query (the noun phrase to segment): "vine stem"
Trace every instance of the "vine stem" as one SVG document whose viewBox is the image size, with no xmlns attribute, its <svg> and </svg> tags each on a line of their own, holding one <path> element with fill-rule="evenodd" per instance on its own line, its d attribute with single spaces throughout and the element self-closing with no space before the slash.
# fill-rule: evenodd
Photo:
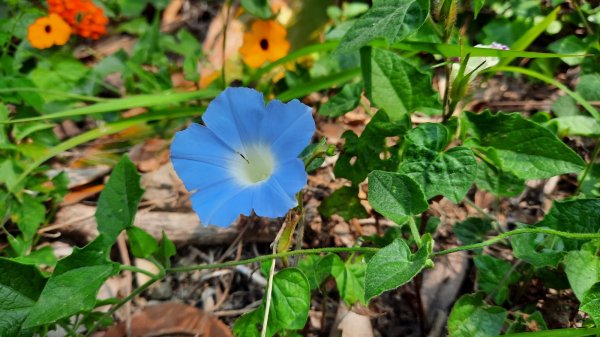
<svg viewBox="0 0 600 337">
<path fill-rule="evenodd" d="M 600 239 L 600 233 L 571 233 L 545 228 L 522 228 L 506 232 L 479 243 L 467 245 L 451 248 L 433 253 L 432 256 L 438 256 L 445 255 L 456 252 L 483 248 L 515 235 L 532 233 L 539 234 L 546 234 L 559 236 L 567 238 L 584 240 L 589 239 Z"/>
<path fill-rule="evenodd" d="M 214 269 L 230 267 L 264 261 L 286 257 L 300 255 L 311 255 L 325 253 L 342 253 L 346 252 L 357 253 L 376 253 L 380 248 L 368 247 L 326 247 L 322 248 L 306 249 L 282 252 L 274 254 L 260 256 L 244 260 L 231 261 L 220 263 L 195 265 L 180 267 L 175 267 L 165 270 L 168 272 L 188 272 L 197 270 Z"/>
<path fill-rule="evenodd" d="M 422 243 L 419 231 L 413 217 L 411 216 L 408 221 L 411 233 L 412 236 L 416 243 L 418 248 L 420 248 L 422 244 Z"/>
</svg>

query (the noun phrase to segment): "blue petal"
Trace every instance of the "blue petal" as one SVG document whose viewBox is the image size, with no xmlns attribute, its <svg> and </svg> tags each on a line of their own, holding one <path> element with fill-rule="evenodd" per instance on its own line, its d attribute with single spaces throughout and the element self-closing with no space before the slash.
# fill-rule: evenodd
<svg viewBox="0 0 600 337">
<path fill-rule="evenodd" d="M 235 151 L 244 151 L 244 143 L 253 142 L 257 140 L 258 134 L 257 126 L 263 118 L 265 111 L 264 101 L 262 93 L 250 88 L 230 88 L 226 89 L 211 102 L 202 118 L 206 126 L 218 136 L 221 140 Z"/>
<path fill-rule="evenodd" d="M 268 180 L 258 185 L 254 191 L 253 208 L 256 214 L 260 216 L 270 217 L 272 218 L 284 216 L 289 210 L 297 205 L 297 200 L 292 196 L 288 195 L 287 191 L 274 179 L 268 179 Z"/>
<path fill-rule="evenodd" d="M 192 207 L 204 224 L 210 224 L 222 227 L 230 226 L 232 223 L 240 214 L 249 215 L 251 211 L 252 207 L 253 194 L 252 189 L 242 187 L 233 180 L 229 180 L 212 186 L 196 193 L 191 196 Z"/>
<path fill-rule="evenodd" d="M 229 170 L 231 159 L 235 154 L 232 150 L 225 146 L 210 130 L 198 124 L 192 124 L 185 130 L 176 133 L 171 146 L 171 160 L 178 175 L 186 187 L 190 191 L 206 187 L 223 180 L 232 178 Z"/>
<path fill-rule="evenodd" d="M 261 137 L 269 143 L 271 143 L 272 149 L 278 160 L 297 157 L 304 148 L 309 144 L 315 129 L 315 125 L 311 108 L 295 99 L 285 104 L 278 100 L 274 100 L 269 103 L 266 108 L 266 114 L 262 121 L 260 128 Z"/>
<path fill-rule="evenodd" d="M 295 196 L 307 183 L 307 174 L 305 170 L 304 163 L 298 158 L 294 158 L 283 163 L 279 163 L 277 168 L 270 178 L 276 180 L 282 187 L 290 197 L 295 198 Z"/>
</svg>

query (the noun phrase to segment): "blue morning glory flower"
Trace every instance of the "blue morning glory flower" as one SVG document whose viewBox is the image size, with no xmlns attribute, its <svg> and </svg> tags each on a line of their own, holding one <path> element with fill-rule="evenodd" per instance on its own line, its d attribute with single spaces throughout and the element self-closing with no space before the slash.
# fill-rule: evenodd
<svg viewBox="0 0 600 337">
<path fill-rule="evenodd" d="M 303 162 L 297 157 L 309 143 L 315 129 L 315 125 L 310 108 L 297 100 L 293 100 L 285 104 L 277 100 L 270 101 L 265 107 L 262 93 L 249 88 L 227 88 L 211 102 L 202 118 L 206 126 L 194 124 L 176 134 L 171 146 L 171 157 L 175 170 L 187 188 L 191 193 L 192 207 L 203 223 L 228 227 L 240 214 L 249 215 L 253 209 L 258 216 L 280 217 L 297 204 L 295 194 L 306 185 L 307 177 Z"/>
</svg>

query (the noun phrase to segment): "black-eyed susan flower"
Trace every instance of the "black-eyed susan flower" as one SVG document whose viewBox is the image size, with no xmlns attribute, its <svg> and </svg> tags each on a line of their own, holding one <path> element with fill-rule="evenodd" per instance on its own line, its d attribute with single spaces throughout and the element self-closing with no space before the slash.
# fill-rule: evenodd
<svg viewBox="0 0 600 337">
<path fill-rule="evenodd" d="M 51 47 L 55 45 L 64 45 L 68 41 L 71 34 L 71 28 L 61 17 L 55 14 L 51 14 L 47 16 L 39 18 L 32 24 L 28 28 L 27 38 L 29 42 L 34 48 L 43 49 Z"/>
<path fill-rule="evenodd" d="M 290 44 L 286 38 L 287 32 L 285 28 L 275 20 L 262 21 L 258 20 L 253 23 L 250 31 L 244 34 L 243 43 L 240 52 L 245 63 L 252 68 L 256 68 L 264 64 L 267 60 L 273 62 L 287 55 L 290 48 Z"/>
<path fill-rule="evenodd" d="M 270 101 L 265 108 L 263 95 L 255 90 L 247 88 L 228 88 L 211 102 L 202 118 L 206 126 L 194 124 L 176 134 L 171 147 L 171 157 L 175 170 L 188 190 L 192 192 L 191 199 L 193 208 L 205 224 L 228 226 L 241 214 L 248 215 L 253 211 L 259 216 L 280 217 L 297 204 L 296 193 L 306 185 L 307 177 L 303 162 L 297 157 L 309 143 L 315 129 L 315 125 L 310 108 L 297 100 L 293 100 L 285 104 L 277 100 Z"/>
</svg>

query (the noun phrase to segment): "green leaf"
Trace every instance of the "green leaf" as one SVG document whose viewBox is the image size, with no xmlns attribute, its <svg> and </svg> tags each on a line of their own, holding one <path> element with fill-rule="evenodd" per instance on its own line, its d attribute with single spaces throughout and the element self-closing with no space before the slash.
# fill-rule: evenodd
<svg viewBox="0 0 600 337">
<path fill-rule="evenodd" d="M 407 119 L 403 121 L 392 122 L 384 111 L 380 110 L 373 117 L 362 133 L 359 138 L 352 130 L 346 131 L 342 136 L 345 140 L 344 148 L 339 157 L 334 168 L 334 174 L 339 178 L 345 178 L 351 180 L 353 185 L 357 185 L 363 181 L 371 171 L 378 169 L 383 170 L 396 170 L 398 163 L 398 151 L 396 147 L 387 147 L 386 142 L 386 137 L 401 136 L 408 129 L 410 121 Z"/>
<path fill-rule="evenodd" d="M 456 236 L 463 245 L 467 245 L 476 243 L 484 241 L 487 233 L 493 228 L 490 220 L 480 218 L 476 218 L 470 217 L 459 223 L 456 223 L 453 227 L 453 231 Z M 475 252 L 480 252 L 483 250 L 478 248 Z"/>
<path fill-rule="evenodd" d="M 359 302 L 363 303 L 365 296 L 365 274 L 367 265 L 362 258 L 356 258 L 356 261 L 349 260 L 344 263 L 337 254 L 329 254 L 322 259 L 318 264 L 318 268 L 321 274 L 326 274 L 323 272 L 328 271 L 334 277 L 340 296 L 348 306 L 352 306 L 354 303 Z"/>
<path fill-rule="evenodd" d="M 259 326 L 263 323 L 264 311 L 264 307 L 262 306 L 257 309 L 249 312 L 243 315 L 236 320 L 234 324 L 233 330 L 233 334 L 238 337 L 260 337 Z"/>
<path fill-rule="evenodd" d="M 320 285 L 330 273 L 330 268 L 327 269 L 323 268 L 319 268 L 319 265 L 323 258 L 323 257 L 316 255 L 307 255 L 303 257 L 298 261 L 297 268 L 303 272 L 309 282 L 310 288 L 312 290 L 318 289 Z"/>
<path fill-rule="evenodd" d="M 385 38 L 389 44 L 401 41 L 412 33 L 418 30 L 425 21 L 429 13 L 429 1 L 425 0 L 379 0 L 374 2 L 372 8 L 355 22 L 355 23 L 344 36 L 338 48 L 338 52 L 349 52 L 359 48 L 378 38 Z"/>
<path fill-rule="evenodd" d="M 268 329 L 270 333 L 268 335 L 273 336 L 277 331 L 286 330 L 295 330 L 302 329 L 305 325 L 307 320 L 310 307 L 310 288 L 309 283 L 306 277 L 299 269 L 293 268 L 288 268 L 280 271 L 275 274 L 273 282 L 272 303 L 270 308 Z"/>
<path fill-rule="evenodd" d="M 433 90 L 431 72 L 425 72 L 404 60 L 396 53 L 382 49 L 369 47 L 361 49 L 361 61 L 366 95 L 372 104 L 386 111 L 393 122 L 415 111 L 432 112 L 440 109 L 439 94 Z"/>
<path fill-rule="evenodd" d="M 589 198 L 596 197 L 600 197 L 600 164 L 593 164 L 588 174 L 585 178 L 581 183 L 581 192 L 585 197 Z"/>
<path fill-rule="evenodd" d="M 476 19 L 481 9 L 484 5 L 485 4 L 485 0 L 473 0 L 472 3 L 473 10 L 474 14 L 474 18 Z"/>
<path fill-rule="evenodd" d="M 468 148 L 460 146 L 444 151 L 449 142 L 449 136 L 447 128 L 441 124 L 431 123 L 424 123 L 408 132 L 405 138 L 407 143 L 404 157 L 398 172 L 408 175 L 422 186 L 427 200 L 440 194 L 457 203 L 463 199 L 475 180 L 477 172 L 477 163 L 473 152 Z"/>
<path fill-rule="evenodd" d="M 135 164 L 125 155 L 114 168 L 112 173 L 108 181 L 99 198 L 96 216 L 99 232 L 107 235 L 107 237 L 115 240 L 121 231 L 133 225 L 133 221 L 137 210 L 138 205 L 144 191 L 140 186 L 140 176 L 137 171 Z"/>
<path fill-rule="evenodd" d="M 513 312 L 513 316 L 514 315 L 518 317 L 510 325 L 506 331 L 507 335 L 512 333 L 523 332 L 527 332 L 531 330 L 538 331 L 543 330 L 547 330 L 547 326 L 542 314 L 538 311 L 534 311 L 533 313 L 525 313 Z"/>
<path fill-rule="evenodd" d="M 474 257 L 474 262 L 477 269 L 477 283 L 479 288 L 492 297 L 495 303 L 501 305 L 508 298 L 509 286 L 520 280 L 520 273 L 513 269 L 511 264 L 507 261 L 495 258 L 489 255 L 480 255 Z"/>
<path fill-rule="evenodd" d="M 582 54 L 586 53 L 587 49 L 587 45 L 581 40 L 574 35 L 569 35 L 561 39 L 551 43 L 548 47 L 549 50 L 556 53 L 573 54 Z M 583 61 L 584 57 L 562 57 L 561 60 L 571 66 L 574 66 L 579 64 Z"/>
<path fill-rule="evenodd" d="M 174 243 L 168 238 L 166 234 L 163 229 L 162 234 L 162 238 L 157 250 L 154 254 L 155 258 L 166 268 L 169 268 L 171 264 L 170 262 L 170 258 L 176 255 L 176 247 Z"/>
<path fill-rule="evenodd" d="M 468 112 L 464 115 L 470 124 L 468 132 L 470 136 L 464 143 L 484 153 L 488 158 L 498 164 L 501 170 L 509 172 L 522 179 L 542 179 L 566 173 L 579 172 L 586 163 L 570 148 L 554 135 L 551 131 L 536 123 L 525 119 L 518 113 L 507 114 L 501 113 L 493 115 L 489 112 L 478 114 Z"/>
<path fill-rule="evenodd" d="M 487 305 L 483 300 L 483 294 L 470 294 L 464 295 L 454 304 L 448 320 L 448 327 L 449 337 L 484 337 L 495 336 L 499 334 L 502 328 L 504 321 L 507 316 L 506 310 L 500 307 Z"/>
<path fill-rule="evenodd" d="M 582 302 L 586 293 L 592 286 L 600 281 L 600 258 L 593 253 L 587 250 L 582 250 L 578 251 L 570 251 L 563 261 L 564 269 L 572 289 L 576 296 Z"/>
<path fill-rule="evenodd" d="M 351 187 L 345 186 L 335 191 L 319 205 L 318 210 L 325 217 L 330 218 L 333 214 L 337 214 L 342 217 L 347 221 L 351 220 L 353 218 L 361 219 L 368 217 L 368 214 L 358 197 L 358 187 Z"/>
<path fill-rule="evenodd" d="M 576 92 L 580 94 L 583 98 L 589 101 L 600 101 L 600 74 L 596 73 L 591 73 L 593 74 L 588 74 L 581 76 L 579 82 L 576 87 Z"/>
<path fill-rule="evenodd" d="M 127 233 L 129 242 L 131 249 L 132 254 L 136 257 L 141 258 L 146 258 L 151 255 L 159 249 L 159 245 L 155 238 L 142 229 L 133 225 L 132 227 L 127 228 Z"/>
<path fill-rule="evenodd" d="M 476 185 L 481 188 L 490 192 L 497 196 L 509 197 L 518 195 L 522 193 L 525 187 L 525 181 L 508 172 L 502 171 L 497 168 L 492 166 L 480 160 L 477 167 L 477 172 Z"/>
<path fill-rule="evenodd" d="M 31 240 L 36 233 L 39 227 L 45 220 L 46 209 L 42 202 L 35 197 L 28 194 L 23 194 L 21 203 L 12 217 L 13 220 L 17 225 L 26 240 Z"/>
<path fill-rule="evenodd" d="M 72 270 L 88 266 L 110 264 L 109 255 L 110 249 L 116 240 L 111 239 L 106 236 L 101 234 L 93 241 L 81 248 L 76 246 L 70 256 L 60 259 L 54 271 L 53 276 L 57 276 L 66 272 Z"/>
<path fill-rule="evenodd" d="M 400 225 L 405 223 L 411 217 L 419 214 L 425 211 L 429 206 L 421 188 L 419 184 L 409 176 L 392 172 L 380 171 L 372 171 L 368 177 L 368 185 L 369 191 L 368 196 L 369 204 L 378 212 L 396 223 Z"/>
<path fill-rule="evenodd" d="M 272 15 L 271 9 L 268 0 L 241 0 L 240 3 L 244 9 L 245 9 L 251 14 L 259 18 L 264 19 L 269 19 Z"/>
<path fill-rule="evenodd" d="M 514 256 L 529 263 L 537 268 L 548 267 L 556 267 L 560 262 L 565 254 L 563 250 L 563 243 L 562 239 L 555 236 L 540 234 L 528 233 L 514 236 L 511 239 L 511 243 Z"/>
<path fill-rule="evenodd" d="M 580 310 L 589 314 L 597 325 L 600 321 L 600 283 L 596 283 L 587 291 L 586 291 L 581 302 Z"/>
<path fill-rule="evenodd" d="M 558 96 L 552 105 L 551 109 L 554 114 L 559 117 L 563 117 L 576 116 L 581 114 L 578 106 L 574 99 L 567 95 Z"/>
<path fill-rule="evenodd" d="M 350 84 L 345 84 L 340 91 L 320 107 L 319 114 L 324 116 L 333 118 L 338 117 L 352 110 L 357 107 L 360 101 L 364 84 L 361 82 Z"/>
<path fill-rule="evenodd" d="M 111 276 L 118 272 L 118 268 L 110 264 L 84 267 L 71 270 L 57 276 L 53 276 L 49 279 L 38 300 L 31 310 L 29 315 L 23 324 L 24 327 L 32 327 L 40 325 L 52 323 L 62 318 L 66 318 L 75 314 L 93 309 L 96 303 L 96 297 L 99 290 L 103 283 Z"/>
<path fill-rule="evenodd" d="M 422 239 L 422 247 L 414 254 L 412 254 L 406 242 L 399 238 L 389 245 L 378 251 L 368 262 L 365 278 L 365 298 L 366 302 L 388 290 L 395 289 L 410 281 L 415 276 L 424 268 L 432 265 L 430 257 L 433 247 L 433 242 L 430 234 L 425 234 Z"/>
<path fill-rule="evenodd" d="M 27 264 L 39 266 L 45 265 L 46 266 L 50 266 L 54 267 L 57 263 L 57 259 L 51 246 L 46 246 L 39 249 L 33 251 L 26 256 L 22 256 L 14 258 L 12 260 L 23 264 Z"/>
<path fill-rule="evenodd" d="M 316 170 L 321 167 L 325 160 L 325 156 L 327 156 L 330 151 L 329 149 L 330 147 L 326 141 L 326 137 L 322 137 L 322 138 L 318 143 L 314 143 L 310 144 L 300 153 L 299 157 L 303 162 L 308 173 Z"/>
<path fill-rule="evenodd" d="M 33 335 L 33 331 L 29 329 L 23 329 L 22 324 L 28 316 L 31 309 L 34 305 L 43 289 L 46 281 L 36 267 L 31 265 L 24 265 L 4 258 L 0 258 L 0 297 L 0 336 L 29 337 Z"/>
<path fill-rule="evenodd" d="M 577 199 L 575 200 L 554 201 L 550 212 L 545 216 L 543 220 L 536 224 L 537 227 L 548 227 L 556 230 L 574 233 L 598 233 L 600 230 L 600 199 Z M 563 239 L 566 250 L 578 249 L 582 245 L 582 240 L 567 239 Z"/>
<path fill-rule="evenodd" d="M 548 121 L 545 125 L 557 131 L 559 137 L 570 136 L 584 136 L 597 138 L 600 137 L 600 125 L 595 118 L 587 116 L 567 116 L 565 117 L 558 117 Z"/>
</svg>

